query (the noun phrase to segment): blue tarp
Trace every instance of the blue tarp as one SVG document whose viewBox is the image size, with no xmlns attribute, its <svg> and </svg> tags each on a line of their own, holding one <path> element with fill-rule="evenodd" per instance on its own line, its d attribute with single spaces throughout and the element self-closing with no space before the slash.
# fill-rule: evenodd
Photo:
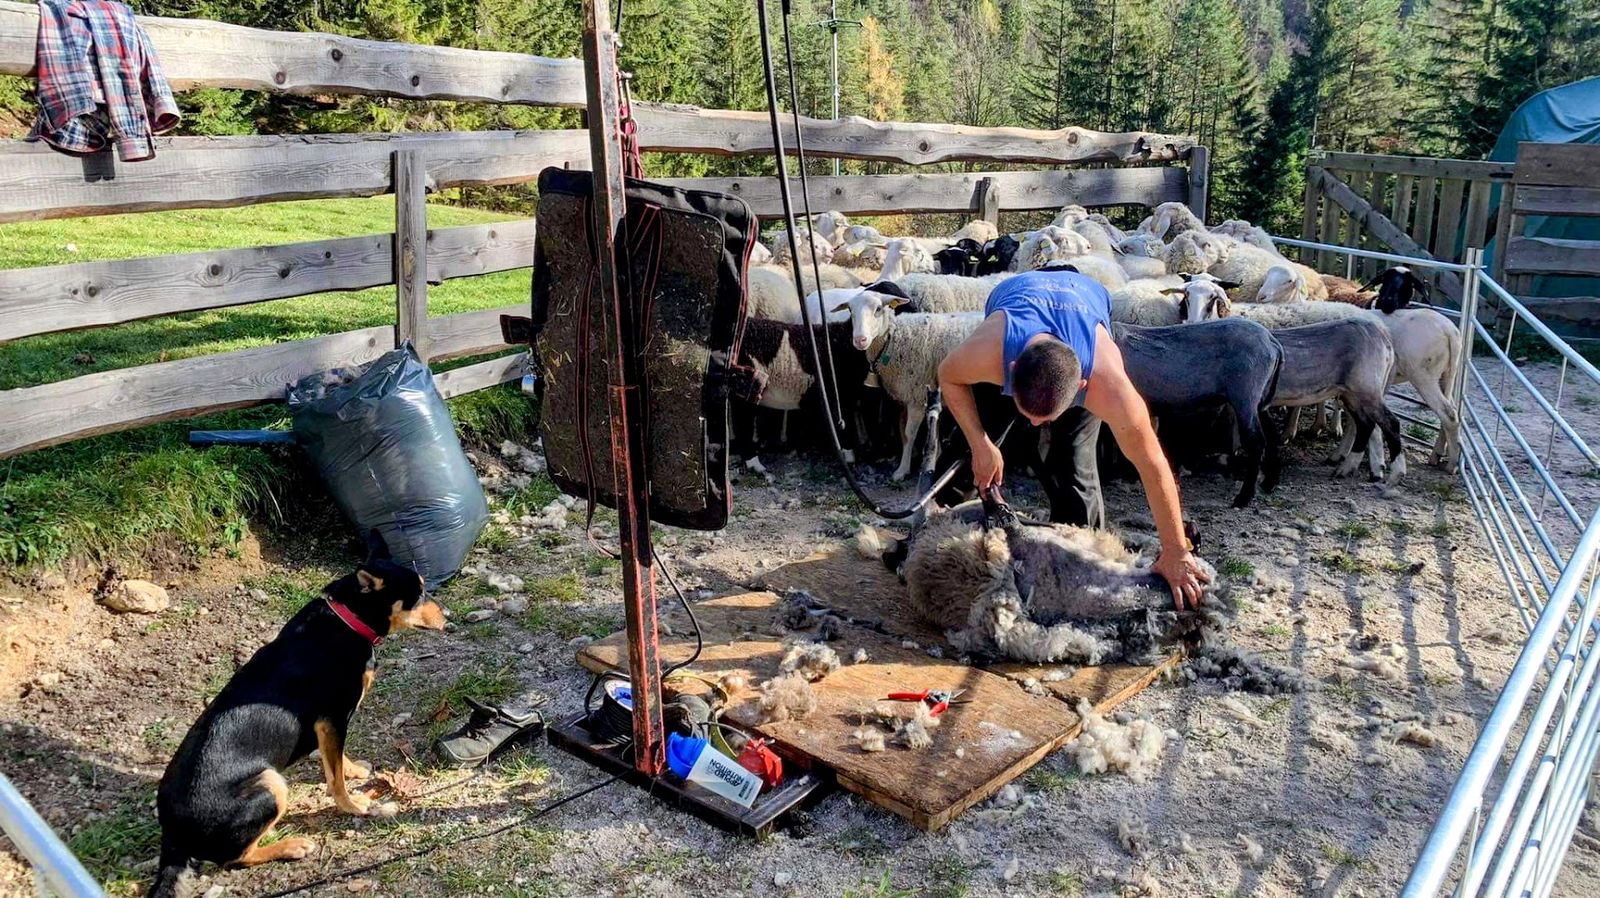
<svg viewBox="0 0 1600 898">
<path fill-rule="evenodd" d="M 1516 161 L 1519 142 L 1600 144 L 1600 76 L 1543 91 L 1527 100 L 1514 112 L 1489 155 L 1490 161 Z M 1600 219 L 1537 217 L 1529 217 L 1526 234 L 1534 236 L 1600 241 Z M 1541 277 L 1535 279 L 1531 296 L 1600 296 L 1600 279 L 1573 277 Z M 1497 250 L 1492 241 L 1486 252 L 1491 258 Z"/>
</svg>

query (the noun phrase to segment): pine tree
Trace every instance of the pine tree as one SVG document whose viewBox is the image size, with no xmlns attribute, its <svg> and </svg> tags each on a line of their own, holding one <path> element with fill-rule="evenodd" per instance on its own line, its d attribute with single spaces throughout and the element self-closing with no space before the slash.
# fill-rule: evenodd
<svg viewBox="0 0 1600 898">
<path fill-rule="evenodd" d="M 1103 66 L 1082 64 L 1101 48 L 1096 45 L 1105 38 L 1101 18 L 1105 5 L 1099 0 L 1041 0 L 1028 63 L 1021 67 L 1015 98 L 1022 122 L 1033 127 L 1055 129 L 1071 125 L 1101 127 L 1108 119 L 1107 94 L 1109 71 Z"/>
<path fill-rule="evenodd" d="M 1326 70 L 1327 18 L 1315 12 L 1308 23 L 1304 51 L 1292 58 L 1287 75 L 1276 85 L 1268 106 L 1266 128 L 1245 159 L 1240 192 L 1241 206 L 1256 211 L 1249 217 L 1270 230 L 1281 233 L 1290 228 L 1297 215 L 1303 189 L 1304 165 L 1310 149 L 1320 89 Z"/>
</svg>

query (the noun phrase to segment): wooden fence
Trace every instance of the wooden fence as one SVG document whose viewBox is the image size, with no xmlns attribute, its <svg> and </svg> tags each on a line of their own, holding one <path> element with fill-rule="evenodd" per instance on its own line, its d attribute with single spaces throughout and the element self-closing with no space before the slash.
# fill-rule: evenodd
<svg viewBox="0 0 1600 898">
<path fill-rule="evenodd" d="M 1309 166 L 1301 237 L 1309 241 L 1457 262 L 1463 260 L 1466 247 L 1482 248 L 1492 235 L 1489 218 L 1492 185 L 1509 180 L 1516 167 L 1511 163 L 1364 154 L 1324 153 Z M 1324 272 L 1344 274 L 1332 252 L 1324 251 L 1305 261 Z M 1375 274 L 1380 264 L 1374 260 L 1356 260 L 1349 272 L 1361 279 Z M 1459 278 L 1446 272 L 1438 277 L 1439 284 L 1452 299 L 1459 297 Z"/>
<path fill-rule="evenodd" d="M 498 317 L 521 306 L 428 317 L 428 284 L 530 266 L 536 224 L 530 220 L 429 230 L 426 193 L 451 186 L 529 183 L 547 166 L 587 167 L 588 132 L 570 130 L 160 138 L 154 160 L 123 165 L 108 152 L 81 159 L 18 141 L 0 141 L 0 222 L 251 204 L 298 199 L 396 194 L 396 230 L 386 234 L 125 260 L 0 270 L 0 341 L 318 293 L 397 285 L 395 324 L 222 354 L 107 371 L 39 386 L 0 391 L 0 457 L 128 427 L 283 399 L 285 383 L 319 370 L 368 362 L 407 338 L 433 361 L 505 352 Z M 1136 132 L 1110 133 L 1073 128 L 1050 131 L 848 119 L 801 119 L 807 150 L 815 156 L 909 164 L 972 162 L 1051 166 L 1112 163 L 1111 168 L 821 177 L 812 179 L 813 207 L 860 214 L 1054 209 L 1069 203 L 1097 206 L 1185 202 L 1204 214 L 1207 152 L 1188 138 Z M 350 94 L 565 107 L 584 105 L 583 65 L 574 59 L 378 42 L 326 34 L 272 32 L 207 21 L 141 17 L 174 89 L 239 88 L 298 94 Z M 635 107 L 641 145 L 648 151 L 735 155 L 767 155 L 773 148 L 766 114 L 639 103 Z M 32 75 L 37 27 L 36 7 L 0 0 L 0 74 Z M 442 373 L 435 379 L 447 397 L 517 379 L 526 369 L 525 355 L 517 352 Z M 672 182 L 739 194 L 763 218 L 782 216 L 776 186 L 771 178 L 708 178 Z"/>
</svg>

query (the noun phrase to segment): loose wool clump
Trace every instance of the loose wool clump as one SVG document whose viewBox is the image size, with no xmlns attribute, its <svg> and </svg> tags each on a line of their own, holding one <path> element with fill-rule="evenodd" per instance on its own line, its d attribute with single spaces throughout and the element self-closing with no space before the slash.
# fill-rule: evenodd
<svg viewBox="0 0 1600 898">
<path fill-rule="evenodd" d="M 840 667 L 841 663 L 836 651 L 824 643 L 803 643 L 793 645 L 780 663 L 780 670 L 787 674 L 795 674 L 810 682 L 819 681 Z"/>
<path fill-rule="evenodd" d="M 884 732 L 870 725 L 864 725 L 853 731 L 852 737 L 856 744 L 863 752 L 872 753 L 886 751 L 886 738 Z"/>
<path fill-rule="evenodd" d="M 804 718 L 817 709 L 817 699 L 809 683 L 804 677 L 793 674 L 786 674 L 765 681 L 761 686 L 761 694 L 758 705 L 764 723 Z"/>
<path fill-rule="evenodd" d="M 932 736 L 931 731 L 939 726 L 940 720 L 937 716 L 933 715 L 927 705 L 918 702 L 911 718 L 902 723 L 895 734 L 896 740 L 914 750 L 924 749 L 932 745 Z"/>
<path fill-rule="evenodd" d="M 1353 654 L 1340 659 L 1342 664 L 1353 669 L 1372 673 L 1390 680 L 1401 680 L 1404 676 L 1404 670 L 1396 660 L 1385 656 Z"/>
<path fill-rule="evenodd" d="M 1389 731 L 1389 736 L 1396 742 L 1406 742 L 1422 748 L 1429 748 L 1438 745 L 1438 737 L 1430 730 L 1417 721 L 1403 721 L 1394 725 Z"/>
<path fill-rule="evenodd" d="M 1167 741 L 1165 733 L 1153 721 L 1141 718 L 1122 724 L 1111 722 L 1097 712 L 1088 701 L 1080 699 L 1077 710 L 1083 721 L 1081 734 L 1066 747 L 1081 772 L 1092 775 L 1113 770 L 1124 773 L 1137 780 L 1142 780 L 1151 766 L 1160 758 Z"/>
</svg>

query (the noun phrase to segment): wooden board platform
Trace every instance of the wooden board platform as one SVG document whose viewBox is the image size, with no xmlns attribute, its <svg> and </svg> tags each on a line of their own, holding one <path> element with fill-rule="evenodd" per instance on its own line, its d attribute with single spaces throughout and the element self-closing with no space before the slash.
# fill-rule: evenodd
<svg viewBox="0 0 1600 898">
<path fill-rule="evenodd" d="M 1006 678 L 903 647 L 895 638 L 860 628 L 853 628 L 833 644 L 847 664 L 813 686 L 819 709 L 804 719 L 759 725 L 786 754 L 802 756 L 832 768 L 842 785 L 924 829 L 934 830 L 989 796 L 1077 734 L 1080 718 L 1055 699 L 1031 695 Z M 776 674 L 785 650 L 780 637 L 762 632 L 772 628 L 779 600 L 772 592 L 753 592 L 720 597 L 694 606 L 706 644 L 694 668 L 709 675 L 740 674 L 753 685 Z M 895 744 L 880 753 L 861 752 L 850 735 L 870 709 L 891 691 L 964 688 L 963 701 L 943 713 L 931 747 L 915 751 Z M 625 634 L 617 633 L 580 650 L 579 662 L 597 672 L 626 664 Z M 684 660 L 694 648 L 693 634 L 679 611 L 669 622 L 676 636 L 662 638 L 662 663 Z M 756 690 L 746 689 L 729 714 L 737 719 L 756 702 Z M 870 659 L 860 664 L 848 663 L 856 648 L 866 648 Z"/>
<path fill-rule="evenodd" d="M 853 548 L 844 547 L 813 555 L 765 573 L 756 582 L 772 591 L 803 590 L 839 613 L 851 617 L 880 620 L 889 635 L 916 641 L 925 646 L 945 645 L 944 634 L 918 616 L 911 605 L 904 585 L 879 562 L 862 558 Z M 1050 693 L 1074 706 L 1083 698 L 1102 712 L 1130 699 L 1178 661 L 1176 655 L 1159 665 L 1110 664 L 1073 670 L 1065 679 L 1047 679 L 1062 666 L 1003 663 L 990 665 L 985 670 L 1019 682 L 1034 679 Z"/>
</svg>

